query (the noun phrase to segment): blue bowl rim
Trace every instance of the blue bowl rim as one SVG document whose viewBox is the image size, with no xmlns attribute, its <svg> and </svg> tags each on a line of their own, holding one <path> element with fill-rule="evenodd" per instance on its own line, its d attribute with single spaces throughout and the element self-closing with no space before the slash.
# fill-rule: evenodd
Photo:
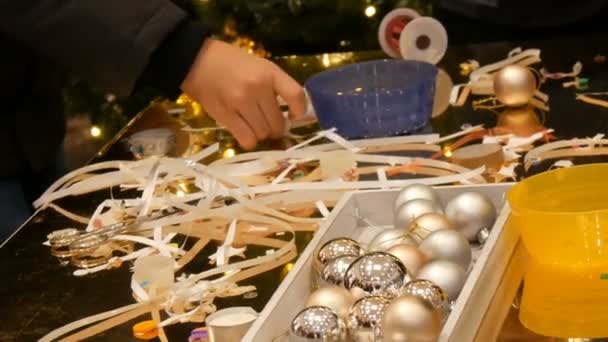
<svg viewBox="0 0 608 342">
<path fill-rule="evenodd" d="M 389 63 L 402 64 L 406 63 L 412 65 L 420 65 L 429 68 L 429 70 L 433 70 L 437 71 L 437 66 L 431 63 L 426 62 L 422 61 L 413 60 L 395 59 L 383 58 L 385 59 L 379 59 L 360 62 L 354 63 L 331 69 L 322 71 L 311 76 L 305 81 L 304 86 L 307 89 L 313 83 L 321 78 L 328 77 L 328 75 L 334 74 L 338 71 L 346 71 L 349 69 L 353 69 L 362 65 L 384 63 Z M 327 93 L 325 89 L 317 89 L 316 91 L 323 93 Z M 413 87 L 417 85 L 414 83 L 409 83 L 407 87 Z"/>
</svg>

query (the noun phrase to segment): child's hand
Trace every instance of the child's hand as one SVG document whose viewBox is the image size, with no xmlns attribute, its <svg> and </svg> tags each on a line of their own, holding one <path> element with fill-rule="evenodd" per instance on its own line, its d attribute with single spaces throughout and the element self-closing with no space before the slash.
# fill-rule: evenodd
<svg viewBox="0 0 608 342">
<path fill-rule="evenodd" d="M 197 100 L 218 123 L 228 129 L 235 137 L 244 149 L 253 149 L 258 142 L 268 138 L 277 138 L 282 136 L 284 132 L 285 122 L 276 97 L 281 96 L 290 108 L 290 113 L 294 118 L 304 115 L 306 108 L 306 100 L 303 88 L 276 65 L 269 61 L 247 53 L 238 48 L 216 40 L 208 39 L 201 49 L 182 85 L 182 90 Z"/>
</svg>

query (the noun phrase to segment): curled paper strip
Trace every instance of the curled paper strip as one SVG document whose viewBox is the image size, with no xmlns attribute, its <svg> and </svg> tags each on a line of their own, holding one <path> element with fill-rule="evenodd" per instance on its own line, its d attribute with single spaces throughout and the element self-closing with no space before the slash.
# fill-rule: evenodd
<svg viewBox="0 0 608 342">
<path fill-rule="evenodd" d="M 608 148 L 603 147 L 608 144 L 608 139 L 599 139 L 589 138 L 583 139 L 575 138 L 577 139 L 557 141 L 542 145 L 529 151 L 524 158 L 524 168 L 528 171 L 534 162 L 542 160 L 555 159 L 559 159 L 567 157 L 604 155 L 608 153 Z"/>
</svg>

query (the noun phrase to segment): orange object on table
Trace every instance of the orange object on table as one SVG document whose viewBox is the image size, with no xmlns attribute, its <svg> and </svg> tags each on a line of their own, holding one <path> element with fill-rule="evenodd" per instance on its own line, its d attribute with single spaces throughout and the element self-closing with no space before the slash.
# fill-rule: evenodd
<svg viewBox="0 0 608 342">
<path fill-rule="evenodd" d="M 133 334 L 135 338 L 143 340 L 149 340 L 157 338 L 159 333 L 158 326 L 156 322 L 152 320 L 143 321 L 138 323 L 133 326 Z"/>
</svg>

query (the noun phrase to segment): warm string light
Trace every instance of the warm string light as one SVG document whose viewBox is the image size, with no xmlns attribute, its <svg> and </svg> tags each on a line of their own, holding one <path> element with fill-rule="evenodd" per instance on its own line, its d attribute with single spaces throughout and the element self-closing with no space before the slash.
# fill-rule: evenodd
<svg viewBox="0 0 608 342">
<path fill-rule="evenodd" d="M 231 158 L 235 156 L 236 154 L 236 153 L 235 149 L 231 148 L 229 148 L 225 150 L 222 155 L 223 155 L 223 158 Z"/>
<path fill-rule="evenodd" d="M 90 134 L 91 136 L 96 138 L 101 136 L 102 131 L 101 130 L 98 126 L 92 126 L 90 129 Z"/>
<path fill-rule="evenodd" d="M 371 5 L 370 5 L 368 6 L 367 6 L 364 12 L 366 16 L 370 18 L 376 15 L 377 11 L 375 6 Z"/>
</svg>

